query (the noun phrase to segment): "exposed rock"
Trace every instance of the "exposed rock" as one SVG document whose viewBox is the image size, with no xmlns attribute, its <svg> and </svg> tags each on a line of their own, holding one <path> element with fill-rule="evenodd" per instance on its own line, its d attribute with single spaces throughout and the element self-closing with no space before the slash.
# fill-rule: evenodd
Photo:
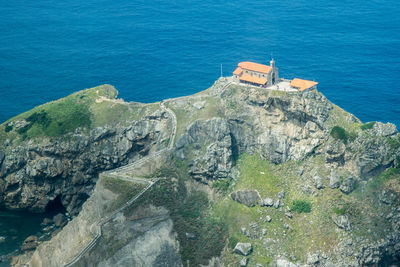
<svg viewBox="0 0 400 267">
<path fill-rule="evenodd" d="M 267 222 L 271 222 L 272 219 L 268 214 L 265 218 Z"/>
<path fill-rule="evenodd" d="M 297 265 L 285 259 L 280 258 L 276 260 L 276 267 L 297 267 Z"/>
<path fill-rule="evenodd" d="M 44 218 L 42 224 L 45 225 L 49 225 L 53 223 L 53 220 L 49 218 Z"/>
<path fill-rule="evenodd" d="M 19 119 L 21 120 L 17 120 L 9 122 L 7 125 L 13 127 L 17 129 L 23 128 L 29 125 L 30 124 L 32 123 L 27 121 L 24 119 Z"/>
<path fill-rule="evenodd" d="M 347 178 L 343 180 L 340 186 L 340 189 L 342 192 L 347 194 L 353 191 L 355 187 L 355 181 L 352 176 L 348 176 Z"/>
<path fill-rule="evenodd" d="M 329 177 L 330 182 L 329 187 L 332 189 L 339 188 L 340 184 L 340 177 L 337 173 L 336 171 L 332 170 L 330 174 L 330 179 Z"/>
<path fill-rule="evenodd" d="M 262 230 L 262 235 L 266 235 L 267 231 L 264 227 Z"/>
<path fill-rule="evenodd" d="M 198 101 L 200 102 L 196 102 L 192 105 L 196 108 L 199 109 L 199 110 L 204 108 L 206 103 L 206 101 Z"/>
<path fill-rule="evenodd" d="M 262 200 L 261 205 L 261 206 L 265 206 L 270 207 L 274 205 L 274 200 L 271 198 L 266 198 Z"/>
<path fill-rule="evenodd" d="M 279 198 L 274 202 L 274 208 L 278 209 L 280 206 L 281 202 Z"/>
<path fill-rule="evenodd" d="M 39 244 L 38 238 L 37 237 L 32 235 L 25 239 L 24 243 L 22 244 L 21 249 L 23 251 L 35 250 L 36 248 Z"/>
<path fill-rule="evenodd" d="M 314 184 L 317 189 L 319 189 L 319 190 L 324 188 L 323 181 L 322 183 L 322 178 L 319 176 L 314 176 L 313 178 L 314 180 Z"/>
<path fill-rule="evenodd" d="M 236 201 L 249 207 L 252 207 L 260 203 L 261 198 L 258 191 L 256 190 L 241 190 L 231 193 L 231 195 L 232 199 Z"/>
<path fill-rule="evenodd" d="M 238 254 L 245 256 L 249 255 L 250 254 L 252 250 L 252 246 L 251 243 L 244 243 L 238 242 L 240 243 L 237 243 L 233 251 Z"/>
<path fill-rule="evenodd" d="M 66 225 L 67 223 L 67 219 L 65 215 L 61 213 L 58 214 L 53 217 L 53 221 L 56 226 L 58 227 L 62 227 Z"/>
<path fill-rule="evenodd" d="M 292 218 L 293 217 L 293 213 L 289 212 L 285 212 L 285 216 L 289 218 Z"/>
<path fill-rule="evenodd" d="M 375 123 L 372 129 L 373 134 L 377 136 L 384 136 L 382 137 L 392 136 L 399 132 L 397 130 L 397 129 L 395 125 L 391 123 L 388 123 L 384 124 L 380 122 L 375 122 Z"/>
<path fill-rule="evenodd" d="M 332 218 L 333 222 L 340 228 L 345 230 L 348 231 L 352 230 L 352 226 L 350 221 L 346 215 L 333 215 Z"/>
<path fill-rule="evenodd" d="M 228 175 L 232 167 L 232 141 L 229 126 L 225 120 L 218 118 L 203 121 L 198 120 L 187 127 L 187 132 L 177 139 L 176 144 L 176 153 L 179 158 L 184 159 L 190 156 L 192 159 L 189 174 L 194 178 L 205 183 L 209 180 L 215 179 L 226 178 Z M 206 148 L 204 153 L 204 147 Z"/>
<path fill-rule="evenodd" d="M 5 242 L 6 238 L 7 237 L 1 236 L 0 237 L 0 243 L 1 243 Z"/>
<path fill-rule="evenodd" d="M 308 264 L 313 266 L 319 263 L 320 259 L 320 254 L 318 253 L 313 254 L 309 253 L 307 253 L 306 261 L 307 263 Z"/>
<path fill-rule="evenodd" d="M 335 163 L 339 165 L 343 165 L 344 163 L 344 158 L 346 146 L 344 145 L 343 141 L 339 140 L 331 140 L 333 141 L 329 142 L 326 148 L 325 159 L 327 163 Z"/>
<path fill-rule="evenodd" d="M 71 215 L 76 215 L 82 204 L 88 197 L 94 187 L 98 174 L 102 171 L 126 164 L 132 159 L 137 159 L 147 154 L 150 149 L 157 149 L 159 145 L 154 142 L 167 138 L 170 132 L 166 128 L 164 120 L 160 117 L 152 119 L 144 119 L 140 121 L 133 121 L 130 126 L 124 127 L 120 125 L 113 127 L 109 126 L 97 127 L 89 132 L 79 129 L 64 136 L 53 138 L 43 138 L 25 141 L 16 146 L 9 147 L 0 169 L 0 176 L 4 182 L 4 190 L 0 184 L 0 203 L 8 209 L 28 209 L 35 212 L 44 212 L 48 204 L 58 196 L 61 198 L 62 204 Z"/>
<path fill-rule="evenodd" d="M 243 258 L 242 259 L 239 263 L 240 266 L 247 266 L 248 262 L 248 258 L 245 257 Z"/>
<path fill-rule="evenodd" d="M 281 199 L 283 199 L 285 197 L 285 193 L 284 190 L 281 190 L 278 194 L 278 198 Z"/>
<path fill-rule="evenodd" d="M 3 162 L 5 157 L 5 153 L 1 150 L 0 151 L 0 168 Z"/>
<path fill-rule="evenodd" d="M 380 200 L 385 204 L 386 204 L 390 205 L 395 203 L 397 200 L 397 195 L 393 192 L 389 190 L 383 190 L 379 196 Z"/>
</svg>

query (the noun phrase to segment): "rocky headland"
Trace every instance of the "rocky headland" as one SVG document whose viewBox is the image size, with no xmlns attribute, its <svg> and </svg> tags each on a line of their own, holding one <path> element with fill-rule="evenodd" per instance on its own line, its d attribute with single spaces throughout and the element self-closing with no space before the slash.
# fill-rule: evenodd
<svg viewBox="0 0 400 267">
<path fill-rule="evenodd" d="M 302 93 L 274 91 L 231 83 L 230 78 L 221 78 L 210 88 L 192 96 L 176 98 L 153 104 L 128 103 L 118 99 L 115 88 L 106 85 L 85 90 L 59 100 L 43 105 L 9 120 L 0 126 L 0 204 L 9 209 L 25 209 L 43 213 L 57 204 L 63 206 L 74 218 L 49 241 L 39 242 L 35 251 L 14 258 L 13 265 L 50 266 L 198 266 L 389 266 L 399 264 L 400 246 L 400 136 L 394 124 L 376 122 L 364 123 L 331 102 L 317 90 Z"/>
</svg>

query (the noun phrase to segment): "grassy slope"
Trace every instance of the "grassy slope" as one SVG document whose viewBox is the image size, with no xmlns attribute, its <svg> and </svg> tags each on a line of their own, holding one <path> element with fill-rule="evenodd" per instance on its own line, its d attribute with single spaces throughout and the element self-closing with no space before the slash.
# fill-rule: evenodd
<svg viewBox="0 0 400 267">
<path fill-rule="evenodd" d="M 302 192 L 303 180 L 297 173 L 300 163 L 290 162 L 279 165 L 272 164 L 256 155 L 242 155 L 237 163 L 240 171 L 240 176 L 239 180 L 232 190 L 243 189 L 257 189 L 263 198 L 270 197 L 277 200 L 277 193 L 284 188 L 286 195 L 284 199 L 285 206 L 291 206 L 294 200 L 304 200 L 311 203 L 313 210 L 309 213 L 294 214 L 292 219 L 287 218 L 284 213 L 274 208 L 266 207 L 254 207 L 250 208 L 233 201 L 228 194 L 212 208 L 212 213 L 227 224 L 230 238 L 230 247 L 224 252 L 224 259 L 227 264 L 236 264 L 242 257 L 231 253 L 231 249 L 238 241 L 253 243 L 254 251 L 250 257 L 250 264 L 255 265 L 256 263 L 269 264 L 277 254 L 285 254 L 294 260 L 304 261 L 305 256 L 308 251 L 322 251 L 328 253 L 336 248 L 341 238 L 347 236 L 352 237 L 360 235 L 370 240 L 377 240 L 390 231 L 390 226 L 383 217 L 379 215 L 377 211 L 385 213 L 389 213 L 389 208 L 381 203 L 377 198 L 377 191 L 390 185 L 400 191 L 400 175 L 398 170 L 388 171 L 380 177 L 358 187 L 353 193 L 346 195 L 342 193 L 337 189 L 331 189 L 327 186 L 329 181 L 324 179 L 325 189 L 321 192 L 315 189 L 316 193 L 310 194 Z M 351 234 L 337 229 L 331 218 L 339 208 L 347 215 L 353 223 L 355 231 Z M 241 227 L 249 228 L 251 222 L 259 223 L 260 229 L 267 228 L 267 234 L 261 239 L 252 240 L 241 233 Z M 304 168 L 315 167 L 321 177 L 327 176 L 327 171 L 322 167 L 320 158 L 315 156 L 302 164 Z M 272 220 L 269 224 L 264 219 L 266 215 L 272 216 Z M 288 231 L 282 226 L 286 223 L 293 229 Z M 269 237 L 275 241 L 268 240 Z"/>
<path fill-rule="evenodd" d="M 61 99 L 44 104 L 8 120 L 0 126 L 0 141 L 1 145 L 6 139 L 10 139 L 22 140 L 46 136 L 49 137 L 57 137 L 72 132 L 78 128 L 89 129 L 108 124 L 113 125 L 119 123 L 125 123 L 139 118 L 157 109 L 159 104 L 151 104 L 135 105 L 120 101 L 115 100 L 118 92 L 115 88 L 109 85 L 103 85 L 96 87 L 83 90 Z M 12 122 L 23 120 L 31 121 L 30 125 L 24 128 L 17 129 L 11 126 Z M 104 101 L 95 101 L 102 99 Z"/>
<path fill-rule="evenodd" d="M 145 186 L 144 184 L 137 183 L 124 180 L 109 176 L 102 176 L 100 181 L 105 188 L 118 195 L 116 199 L 111 203 L 106 210 L 106 213 L 111 213 L 116 210 L 123 205 L 129 200 L 140 192 Z"/>
</svg>

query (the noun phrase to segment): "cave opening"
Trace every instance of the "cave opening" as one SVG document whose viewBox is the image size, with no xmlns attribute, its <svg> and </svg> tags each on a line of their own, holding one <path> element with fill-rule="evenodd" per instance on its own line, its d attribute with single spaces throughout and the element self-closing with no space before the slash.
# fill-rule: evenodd
<svg viewBox="0 0 400 267">
<path fill-rule="evenodd" d="M 57 197 L 47 203 L 45 210 L 46 213 L 55 214 L 59 213 L 63 213 L 63 215 L 66 211 L 66 209 L 63 205 L 61 199 L 61 195 L 57 195 Z"/>
</svg>

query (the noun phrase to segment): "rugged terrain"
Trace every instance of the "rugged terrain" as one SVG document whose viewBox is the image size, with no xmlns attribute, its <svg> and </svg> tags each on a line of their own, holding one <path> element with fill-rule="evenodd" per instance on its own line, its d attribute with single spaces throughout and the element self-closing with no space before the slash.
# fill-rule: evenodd
<svg viewBox="0 0 400 267">
<path fill-rule="evenodd" d="M 42 212 L 58 202 L 76 217 L 50 241 L 42 243 L 33 254 L 14 259 L 16 265 L 29 261 L 32 266 L 60 266 L 69 262 L 81 252 L 81 256 L 72 263 L 78 266 L 132 266 L 231 265 L 268 266 L 359 266 L 376 265 L 387 266 L 399 264 L 400 246 L 400 136 L 394 124 L 376 122 L 364 123 L 332 103 L 316 90 L 303 93 L 292 93 L 231 84 L 228 78 L 221 78 L 210 88 L 195 95 L 173 99 L 153 104 L 129 103 L 116 99 L 116 90 L 108 85 L 85 90 L 60 100 L 43 105 L 9 120 L 0 126 L 0 204 L 10 209 L 21 208 Z M 133 179 L 157 179 L 156 183 L 131 203 L 118 210 L 124 203 L 139 193 Z M 102 235 L 91 248 L 87 248 L 94 238 L 92 227 L 112 212 L 114 217 L 102 225 Z M 112 179 L 104 171 L 141 161 L 141 165 L 116 170 Z"/>
</svg>

